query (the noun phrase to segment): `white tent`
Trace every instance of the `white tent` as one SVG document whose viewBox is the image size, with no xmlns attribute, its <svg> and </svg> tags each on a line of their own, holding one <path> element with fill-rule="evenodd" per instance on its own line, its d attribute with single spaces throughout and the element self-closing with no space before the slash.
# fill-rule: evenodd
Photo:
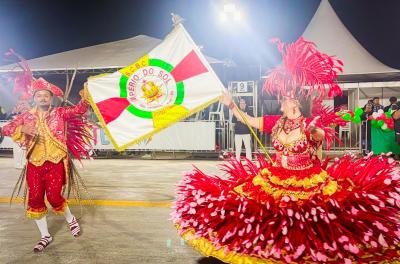
<svg viewBox="0 0 400 264">
<path fill-rule="evenodd" d="M 112 72 L 119 68 L 132 64 L 159 44 L 162 40 L 145 35 L 140 35 L 126 39 L 77 49 L 50 55 L 28 60 L 28 64 L 35 75 L 51 75 L 58 74 L 60 78 L 65 79 L 64 74 L 71 74 L 73 70 L 77 69 L 78 73 L 96 74 L 104 72 Z M 15 105 L 16 97 L 5 90 L 0 97 L 0 105 L 8 111 Z M 14 64 L 0 66 L 0 74 L 12 71 L 20 71 Z M 205 56 L 210 64 L 223 64 L 224 62 L 208 56 Z"/>
<path fill-rule="evenodd" d="M 343 75 L 362 74 L 389 73 L 400 73 L 400 71 L 383 64 L 373 56 L 357 41 L 340 20 L 330 4 L 328 0 L 322 0 L 318 9 L 310 22 L 303 35 L 305 39 L 310 40 L 316 43 L 319 50 L 328 54 L 338 56 L 344 63 L 344 70 Z"/>
<path fill-rule="evenodd" d="M 372 55 L 358 42 L 341 21 L 330 4 L 328 0 L 322 0 L 314 16 L 307 27 L 303 35 L 307 40 L 315 42 L 319 50 L 330 55 L 335 55 L 343 61 L 344 65 L 343 73 L 339 77 L 340 82 L 347 82 L 342 86 L 346 89 L 359 89 L 359 98 L 371 98 L 375 96 L 387 98 L 393 96 L 400 96 L 400 70 L 392 68 L 382 63 Z"/>
<path fill-rule="evenodd" d="M 62 71 L 67 69 L 71 70 L 75 69 L 82 70 L 109 69 L 116 68 L 121 68 L 133 63 L 152 49 L 159 44 L 162 40 L 144 35 L 140 35 L 126 39 L 92 46 L 68 51 L 28 60 L 28 62 L 32 71 Z M 7 65 L 0 67 L 0 72 L 7 72 L 15 68 L 15 65 Z M 210 64 L 223 63 L 223 62 L 214 58 L 206 56 L 207 59 Z"/>
</svg>

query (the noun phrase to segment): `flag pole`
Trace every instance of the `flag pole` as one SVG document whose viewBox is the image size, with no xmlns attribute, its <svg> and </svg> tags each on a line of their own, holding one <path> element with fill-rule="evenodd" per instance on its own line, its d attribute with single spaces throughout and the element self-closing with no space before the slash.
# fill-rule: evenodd
<svg viewBox="0 0 400 264">
<path fill-rule="evenodd" d="M 248 127 L 250 131 L 258 143 L 261 147 L 264 153 L 271 163 L 274 163 L 265 147 L 262 143 L 258 136 L 256 134 L 252 127 L 250 125 L 247 119 L 243 113 L 238 107 L 236 104 L 237 103 L 231 102 L 233 103 L 235 108 L 238 112 L 242 119 Z"/>
</svg>

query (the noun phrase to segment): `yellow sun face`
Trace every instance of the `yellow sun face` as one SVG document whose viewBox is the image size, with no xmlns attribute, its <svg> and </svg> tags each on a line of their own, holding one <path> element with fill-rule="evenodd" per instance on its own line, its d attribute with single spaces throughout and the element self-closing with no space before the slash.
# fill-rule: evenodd
<svg viewBox="0 0 400 264">
<path fill-rule="evenodd" d="M 147 102 L 148 103 L 152 103 L 150 102 L 157 101 L 162 95 L 163 97 L 163 93 L 160 88 L 160 87 L 155 84 L 154 82 L 150 81 L 146 82 L 141 86 L 141 88 L 143 92 L 143 97 Z"/>
</svg>

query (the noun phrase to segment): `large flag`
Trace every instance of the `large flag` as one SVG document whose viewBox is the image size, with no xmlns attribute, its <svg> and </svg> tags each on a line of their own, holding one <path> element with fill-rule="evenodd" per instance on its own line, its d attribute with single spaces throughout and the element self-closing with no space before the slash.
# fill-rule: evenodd
<svg viewBox="0 0 400 264">
<path fill-rule="evenodd" d="M 96 76 L 88 79 L 88 89 L 92 106 L 103 127 L 116 150 L 122 151 L 128 147 L 145 139 L 176 122 L 185 118 L 219 100 L 223 90 L 223 85 L 218 78 L 185 29 L 182 24 L 178 24 L 166 38 L 155 48 L 131 65 L 111 74 Z"/>
</svg>

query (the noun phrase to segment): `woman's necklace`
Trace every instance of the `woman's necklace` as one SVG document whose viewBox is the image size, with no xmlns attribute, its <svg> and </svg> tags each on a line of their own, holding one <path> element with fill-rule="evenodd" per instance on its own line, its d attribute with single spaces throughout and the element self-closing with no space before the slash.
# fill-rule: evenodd
<svg viewBox="0 0 400 264">
<path fill-rule="evenodd" d="M 304 119 L 302 116 L 300 116 L 294 119 L 292 119 L 286 118 L 283 123 L 283 128 L 282 128 L 285 133 L 288 134 L 292 131 L 301 127 Z"/>
</svg>

